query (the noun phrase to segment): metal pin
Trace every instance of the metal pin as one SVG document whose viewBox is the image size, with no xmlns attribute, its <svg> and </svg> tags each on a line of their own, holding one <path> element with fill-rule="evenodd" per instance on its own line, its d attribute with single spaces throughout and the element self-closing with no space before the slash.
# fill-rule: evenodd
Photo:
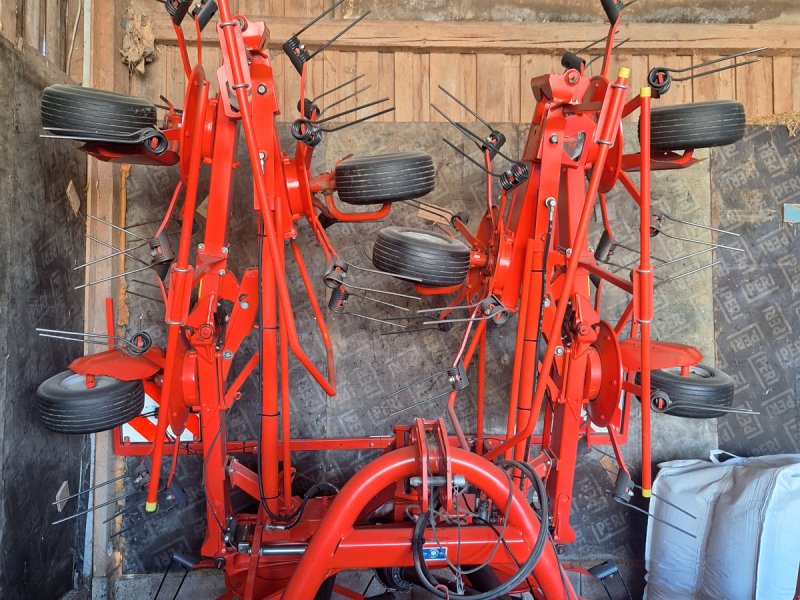
<svg viewBox="0 0 800 600">
<path fill-rule="evenodd" d="M 624 506 L 632 509 L 648 516 L 655 520 L 660 522 L 681 532 L 695 539 L 697 536 L 667 521 L 656 516 L 649 512 L 634 505 L 628 503 L 616 501 L 620 504 Z"/>
<path fill-rule="evenodd" d="M 711 242 L 706 242 L 701 240 L 683 237 L 667 233 L 661 229 L 656 228 L 657 231 L 666 237 L 680 241 L 695 243 L 715 248 L 720 248 L 737 252 L 745 252 L 745 250 L 741 248 L 737 248 Z"/>
<path fill-rule="evenodd" d="M 722 264 L 723 261 L 720 260 L 713 263 L 708 264 L 678 275 L 659 281 L 659 283 L 654 286 L 654 289 L 664 284 L 668 283 L 684 278 L 688 276 L 713 267 Z"/>
</svg>

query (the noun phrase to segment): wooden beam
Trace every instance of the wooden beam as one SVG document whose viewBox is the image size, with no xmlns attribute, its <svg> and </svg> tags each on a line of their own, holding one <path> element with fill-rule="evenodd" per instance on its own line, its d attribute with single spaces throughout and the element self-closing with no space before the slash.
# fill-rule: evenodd
<svg viewBox="0 0 800 600">
<path fill-rule="evenodd" d="M 608 27 L 600 24 L 397 21 L 373 21 L 365 20 L 335 43 L 339 51 L 358 50 L 477 53 L 497 52 L 506 53 L 557 53 L 580 47 L 605 35 Z M 724 25 L 676 24 L 636 24 L 621 25 L 618 39 L 631 38 L 624 46 L 626 53 L 643 53 L 692 54 L 697 52 L 720 53 L 735 52 L 768 45 L 765 55 L 800 55 L 800 38 L 797 34 L 797 25 L 771 24 L 728 24 Z M 251 21 L 265 21 L 271 33 L 270 47 L 278 47 L 305 23 L 306 18 L 253 16 Z M 310 48 L 318 46 L 342 29 L 344 21 L 338 20 L 323 20 L 303 35 L 303 41 Z M 149 8 L 156 40 L 163 44 L 175 44 L 175 37 L 167 15 Z M 208 28 L 203 44 L 216 44 L 218 39 Z M 187 26 L 185 32 L 188 41 L 195 41 L 195 31 Z"/>
</svg>

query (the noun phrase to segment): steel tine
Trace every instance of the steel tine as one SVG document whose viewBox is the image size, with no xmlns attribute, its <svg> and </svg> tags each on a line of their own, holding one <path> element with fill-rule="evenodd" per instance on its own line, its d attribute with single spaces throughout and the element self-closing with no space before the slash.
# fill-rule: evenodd
<svg viewBox="0 0 800 600">
<path fill-rule="evenodd" d="M 691 275 L 713 267 L 722 264 L 723 261 L 720 260 L 697 268 L 681 274 L 662 280 L 657 284 L 653 287 L 655 288 L 667 283 L 687 277 Z"/>
<path fill-rule="evenodd" d="M 325 10 L 321 13 L 312 19 L 302 27 L 299 31 L 294 34 L 294 37 L 296 37 L 303 33 L 343 3 L 346 0 L 338 0 L 332 4 L 332 6 Z"/>
<path fill-rule="evenodd" d="M 618 504 L 625 506 L 648 516 L 687 535 L 695 539 L 697 536 L 667 521 L 656 516 L 651 513 L 632 504 L 627 503 L 618 501 Z"/>
<path fill-rule="evenodd" d="M 431 102 L 430 106 L 442 116 L 453 126 L 460 131 L 480 147 L 485 146 L 506 160 L 512 163 L 518 162 L 511 158 L 490 142 L 482 138 L 464 126 L 454 121 L 435 105 Z"/>
<path fill-rule="evenodd" d="M 405 391 L 415 386 L 433 379 L 447 373 L 447 370 L 443 370 L 438 372 L 437 372 L 409 384 L 397 390 L 392 393 L 381 398 L 377 401 L 381 402 L 389 399 L 400 394 Z"/>
<path fill-rule="evenodd" d="M 125 293 L 145 299 L 149 300 L 155 303 L 163 304 L 163 300 L 161 299 L 153 298 L 149 296 L 135 292 L 127 289 Z"/>
<path fill-rule="evenodd" d="M 56 339 L 78 342 L 86 344 L 102 345 L 107 347 L 109 344 L 108 342 L 103 342 L 95 340 L 88 340 L 77 338 L 40 333 L 39 335 L 40 337 Z M 122 349 L 115 344 L 111 344 L 116 348 Z"/>
<path fill-rule="evenodd" d="M 475 117 L 478 121 L 488 128 L 490 132 L 494 131 L 491 125 L 487 122 L 479 115 L 473 110 L 467 106 L 464 102 L 459 99 L 453 94 L 447 90 L 439 83 L 438 88 L 470 114 Z"/>
<path fill-rule="evenodd" d="M 321 131 L 328 133 L 339 131 L 353 126 L 377 117 L 394 111 L 397 108 L 393 107 L 388 108 L 366 116 L 362 117 L 350 122 L 346 122 L 338 126 L 332 127 L 320 128 Z"/>
<path fill-rule="evenodd" d="M 680 82 L 695 79 L 709 75 L 733 69 L 753 63 L 760 62 L 760 59 L 753 59 L 742 62 L 735 63 L 714 69 L 684 77 L 676 78 L 672 78 L 672 81 Z"/>
<path fill-rule="evenodd" d="M 322 98 L 343 88 L 350 84 L 355 82 L 366 76 L 362 73 L 357 75 L 353 78 L 335 86 L 323 92 L 319 95 L 312 99 L 312 103 L 315 103 Z"/>
<path fill-rule="evenodd" d="M 350 295 L 372 301 L 379 304 L 389 306 L 401 310 L 408 312 L 411 309 L 404 307 L 384 301 L 369 297 L 369 296 L 362 294 L 351 293 Z"/>
<path fill-rule="evenodd" d="M 768 49 L 768 47 L 761 47 L 753 49 L 709 60 L 692 66 L 679 69 L 669 68 L 667 70 L 673 73 L 680 73 L 687 72 L 729 60 L 734 60 L 740 57 L 763 51 Z M 737 63 L 737 66 L 742 65 L 747 63 Z"/>
<path fill-rule="evenodd" d="M 86 238 L 91 240 L 104 246 L 116 251 L 120 249 L 113 245 L 89 234 L 84 234 Z M 130 248 L 125 251 L 131 252 L 144 247 L 148 245 L 149 241 Z"/>
<path fill-rule="evenodd" d="M 126 229 L 116 225 L 108 221 L 90 214 L 86 215 L 92 219 L 98 221 L 107 225 L 118 231 L 131 235 L 149 243 L 148 239 Z"/>
<path fill-rule="evenodd" d="M 358 266 L 354 264 L 344 261 L 347 266 L 361 271 L 373 273 L 381 275 L 389 275 L 393 277 L 400 278 L 410 281 L 417 282 L 423 281 L 419 278 L 412 277 L 380 270 L 372 269 Z"/>
<path fill-rule="evenodd" d="M 121 255 L 125 255 L 143 264 L 148 264 L 147 262 L 133 255 L 129 254 L 130 250 L 119 250 L 111 254 L 98 258 L 77 266 L 72 269 L 74 270 L 78 270 L 115 257 Z"/>
<path fill-rule="evenodd" d="M 485 316 L 481 317 L 464 318 L 450 319 L 444 319 L 432 321 L 426 321 L 421 324 L 428 325 L 444 323 L 474 322 L 490 320 L 494 318 L 493 316 Z"/>
<path fill-rule="evenodd" d="M 121 273 L 98 280 L 97 280 L 74 287 L 74 290 L 78 290 L 84 288 L 101 283 L 132 274 L 144 271 L 149 269 L 157 265 L 153 264 L 155 265 L 148 266 L 133 270 Z"/>
<path fill-rule="evenodd" d="M 494 177 L 500 177 L 501 175 L 493 173 L 487 170 L 485 166 L 480 164 L 479 162 L 471 157 L 464 151 L 459 148 L 454 144 L 446 138 L 442 138 L 443 141 L 455 151 L 471 162 L 479 168 L 483 172 Z"/>
<path fill-rule="evenodd" d="M 86 489 L 75 493 L 60 500 L 57 500 L 51 503 L 53 505 L 57 505 L 91 491 L 129 477 L 128 475 L 121 475 Z"/>
<path fill-rule="evenodd" d="M 579 54 L 588 50 L 592 48 L 598 44 L 606 40 L 606 39 L 605 35 L 604 37 L 598 39 L 592 42 L 586 46 L 580 49 L 575 51 L 575 54 Z"/>
<path fill-rule="evenodd" d="M 658 267 L 662 267 L 666 266 L 689 259 L 694 257 L 708 252 L 713 251 L 713 248 L 704 248 L 697 251 L 677 258 L 666 261 L 658 265 Z"/>
<path fill-rule="evenodd" d="M 361 15 L 355 19 L 338 33 L 310 55 L 308 60 L 312 59 L 317 55 L 322 52 L 330 46 L 337 40 L 370 14 L 371 10 L 367 10 Z"/>
<path fill-rule="evenodd" d="M 460 305 L 453 307 L 442 307 L 422 309 L 416 310 L 417 314 L 424 313 L 430 313 L 439 312 L 447 310 L 453 311 L 458 310 L 464 310 L 474 308 L 480 305 L 480 303 L 473 303 L 475 304 L 464 305 Z"/>
<path fill-rule="evenodd" d="M 391 326 L 405 329 L 407 326 L 395 323 L 372 317 L 367 316 L 352 312 L 344 312 L 339 314 L 341 314 L 353 316 L 367 320 L 381 323 L 386 324 Z"/>
<path fill-rule="evenodd" d="M 123 533 L 129 531 L 138 527 L 148 522 L 156 519 L 166 513 L 174 509 L 177 505 L 173 504 L 161 511 L 156 512 L 152 516 L 144 518 L 140 521 L 109 536 L 111 538 L 117 537 Z"/>
<path fill-rule="evenodd" d="M 744 252 L 745 250 L 741 248 L 737 248 L 711 242 L 707 242 L 700 240 L 689 238 L 687 238 L 667 233 L 662 229 L 658 229 L 659 232 L 666 237 L 680 241 L 700 244 L 711 247 L 716 248 L 720 248 L 732 251 L 739 252 Z"/>
<path fill-rule="evenodd" d="M 442 331 L 436 327 L 420 327 L 418 328 L 407 329 L 400 331 L 381 332 L 379 335 L 384 336 L 392 335 L 403 334 L 422 331 L 436 331 L 442 333 Z"/>
<path fill-rule="evenodd" d="M 124 499 L 137 495 L 147 493 L 144 491 L 137 491 L 115 497 L 108 501 L 94 506 L 91 508 L 58 520 L 50 524 L 52 525 L 56 525 L 89 513 Z"/>
<path fill-rule="evenodd" d="M 453 392 L 455 390 L 449 390 L 421 401 L 410 406 L 393 412 L 388 416 L 394 416 L 401 413 L 406 412 L 413 409 L 423 405 L 434 401 Z"/>
<path fill-rule="evenodd" d="M 730 231 L 717 228 L 684 220 L 675 218 L 663 212 L 659 215 L 671 221 L 682 224 L 716 232 L 718 233 L 741 237 L 741 234 Z"/>
<path fill-rule="evenodd" d="M 361 93 L 371 88 L 371 83 L 361 88 L 356 90 L 352 93 L 334 102 L 327 106 L 320 112 L 320 116 L 324 115 L 327 111 L 334 107 L 347 101 Z"/>
<path fill-rule="evenodd" d="M 361 291 L 377 293 L 400 297 L 414 300 L 421 301 L 421 298 L 415 296 L 394 292 L 362 287 L 348 284 L 346 288 L 356 289 Z"/>
<path fill-rule="evenodd" d="M 620 48 L 621 46 L 630 41 L 631 37 L 628 37 L 621 41 L 616 44 L 613 49 L 615 50 Z M 604 55 L 597 55 L 589 61 L 586 65 L 587 68 L 592 64 L 598 60 L 604 57 Z"/>
<path fill-rule="evenodd" d="M 157 289 L 161 289 L 160 286 L 154 284 L 139 280 L 131 280 L 132 282 Z"/>
<path fill-rule="evenodd" d="M 711 406 L 689 402 L 680 401 L 671 403 L 664 412 L 669 415 L 669 409 L 675 407 L 684 407 L 702 410 L 725 412 L 735 414 L 741 414 L 760 415 L 760 411 L 755 411 L 751 409 L 730 407 Z"/>
<path fill-rule="evenodd" d="M 377 105 L 390 100 L 389 96 L 380 99 L 342 111 L 333 115 L 314 121 L 315 126 L 316 125 L 322 124 L 338 118 L 358 111 L 362 109 Z"/>
</svg>

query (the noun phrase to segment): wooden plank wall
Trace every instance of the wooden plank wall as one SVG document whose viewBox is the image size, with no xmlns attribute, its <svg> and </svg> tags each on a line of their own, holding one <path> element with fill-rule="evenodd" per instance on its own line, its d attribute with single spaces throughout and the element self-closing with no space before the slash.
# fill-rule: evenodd
<svg viewBox="0 0 800 600">
<path fill-rule="evenodd" d="M 467 122 L 475 119 L 443 95 L 437 88 L 440 84 L 474 107 L 486 120 L 498 122 L 530 122 L 533 105 L 529 82 L 532 76 L 549 72 L 561 72 L 560 57 L 566 30 L 596 33 L 602 26 L 590 25 L 539 24 L 537 30 L 554 41 L 555 52 L 547 53 L 547 37 L 534 41 L 514 36 L 526 34 L 525 25 L 498 25 L 508 31 L 508 51 L 503 51 L 503 33 L 472 40 L 490 24 L 405 22 L 388 23 L 374 22 L 359 25 L 343 39 L 338 50 L 328 49 L 311 63 L 306 84 L 309 98 L 362 72 L 371 88 L 357 96 L 358 103 L 386 96 L 393 97 L 396 111 L 378 118 L 379 122 L 438 122 L 444 119 L 429 107 L 432 101 L 454 118 Z M 660 100 L 659 105 L 736 98 L 744 103 L 749 119 L 800 110 L 800 44 L 786 41 L 786 33 L 778 26 L 764 23 L 741 30 L 736 25 L 688 26 L 711 31 L 707 36 L 698 36 L 698 44 L 672 39 L 659 50 L 658 41 L 633 43 L 633 50 L 620 49 L 610 70 L 613 74 L 619 65 L 632 67 L 632 93 L 638 93 L 649 69 L 655 66 L 686 68 L 740 47 L 748 48 L 764 40 L 772 46 L 757 63 L 692 81 L 673 84 L 673 89 Z M 304 18 L 320 12 L 324 0 L 240 0 L 233 9 L 252 18 L 267 15 L 273 39 L 271 48 L 284 120 L 294 120 L 300 79 L 278 47 Z M 183 90 L 182 65 L 166 16 L 153 9 L 154 3 L 140 0 L 143 11 L 152 15 L 159 56 L 144 76 L 132 75 L 131 92 L 156 100 L 161 93 L 180 105 Z M 204 36 L 203 61 L 208 73 L 219 64 L 219 50 L 209 29 Z M 432 27 L 438 28 L 443 41 L 432 45 L 424 36 Z M 327 20 L 317 25 L 327 32 L 347 23 Z M 343 90 L 325 98 L 330 104 L 350 92 Z M 601 61 L 594 62 L 589 72 L 598 72 Z M 779 27 L 777 36 L 770 35 L 770 28 Z M 708 38 L 719 35 L 719 44 Z M 195 35 L 186 27 L 188 39 Z"/>
<path fill-rule="evenodd" d="M 0 34 L 14 43 L 20 51 L 41 56 L 48 62 L 69 74 L 76 81 L 80 81 L 82 77 L 83 49 L 83 31 L 82 10 L 83 0 L 0 0 Z"/>
</svg>

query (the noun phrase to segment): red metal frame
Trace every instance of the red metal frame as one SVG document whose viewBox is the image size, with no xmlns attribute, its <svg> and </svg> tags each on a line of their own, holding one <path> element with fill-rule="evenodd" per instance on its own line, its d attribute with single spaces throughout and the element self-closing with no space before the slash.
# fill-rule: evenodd
<svg viewBox="0 0 800 600">
<path fill-rule="evenodd" d="M 133 444 L 116 435 L 115 450 L 120 455 L 151 455 L 153 467 L 145 508 L 155 512 L 164 454 L 203 454 L 208 530 L 200 553 L 225 569 L 230 597 L 311 599 L 327 576 L 346 569 L 412 565 L 410 510 L 425 511 L 430 499 L 430 481 L 437 481 L 446 513 L 458 508 L 452 483 L 456 475 L 465 477 L 498 507 L 511 506 L 506 531 L 507 548 L 520 557 L 529 554 L 540 525 L 537 515 L 493 460 L 503 456 L 529 462 L 546 483 L 553 540 L 562 544 L 576 539 L 569 522 L 578 441 L 612 444 L 624 470 L 618 446 L 626 441 L 629 401 L 620 404 L 620 392 L 650 398 L 650 368 L 696 365 L 700 353 L 683 345 L 651 343 L 653 276 L 650 261 L 650 170 L 693 165 L 691 154 L 650 156 L 650 88 L 626 103 L 629 71 L 621 68 L 614 82 L 606 79 L 617 23 L 609 29 L 602 75 L 591 79 L 579 69 L 534 78 L 531 83 L 536 105 L 522 161 L 531 177 L 493 207 L 491 177 L 487 177 L 487 212 L 474 235 L 456 218 L 454 225 L 472 248 L 471 271 L 462 289 L 419 289 L 420 293 L 457 293 L 442 318 L 455 306 L 493 297 L 519 316 L 506 435 L 489 435 L 483 430 L 487 322 L 470 323 L 454 365 L 467 367 L 478 352 L 476 435 L 466 436 L 455 414 L 456 391 L 449 396 L 448 413 L 456 434 L 448 437 L 443 420 L 397 428 L 393 435 L 366 438 L 290 439 L 289 351 L 328 395 L 335 395 L 336 380 L 331 341 L 296 239 L 301 220 L 305 219 L 334 269 L 337 255 L 319 220 L 320 213 L 343 222 L 382 219 L 392 207 L 388 203 L 369 213 L 345 213 L 334 204 L 335 179 L 328 173 L 310 176 L 313 148 L 298 142 L 293 157 L 280 149 L 274 120 L 279 111 L 265 25 L 231 13 L 228 0 L 218 0 L 220 21 L 216 26 L 223 63 L 216 73 L 220 89 L 230 91 L 209 99 L 209 84 L 200 61 L 192 68 L 180 26 L 175 28 L 188 82 L 182 115 L 171 109 L 164 122 L 171 149 L 154 163 L 180 162 L 183 200 L 179 249 L 170 271 L 166 306 L 167 344 L 135 359 L 113 350 L 70 366 L 89 378 L 104 372 L 125 379 L 142 379 L 161 407 L 151 444 Z M 586 233 L 598 197 L 606 220 L 604 194 L 620 180 L 640 208 L 641 260 L 630 282 L 601 268 L 590 251 Z M 262 269 L 248 269 L 238 279 L 228 268 L 228 231 L 237 134 L 240 122 L 250 160 Z M 292 451 L 380 449 L 384 454 L 354 475 L 336 496 L 303 500 L 292 495 Z M 325 370 L 314 364 L 300 346 L 286 280 L 286 240 L 300 273 L 327 352 Z M 261 364 L 261 441 L 228 441 L 226 418 L 245 380 Z M 442 546 L 460 550 L 464 564 L 483 562 L 498 542 L 495 532 L 473 521 L 468 527 L 436 526 Z M 576 598 L 549 543 L 528 579 L 546 599 Z M 201 164 L 211 165 L 207 221 L 194 263 L 190 262 L 192 230 Z M 598 313 L 602 284 L 617 286 L 633 297 L 616 326 L 602 322 Z M 622 116 L 641 111 L 641 153 L 623 156 Z M 233 360 L 244 338 L 260 328 L 261 346 L 230 385 L 226 385 Z M 650 404 L 642 403 L 643 495 L 650 491 Z M 232 514 L 229 496 L 235 486 L 261 503 L 257 514 Z M 167 427 L 180 436 L 190 413 L 200 416 L 201 439 L 178 443 L 166 436 Z M 506 548 L 500 548 L 489 562 L 502 579 L 517 570 Z M 393 499 L 394 521 L 375 526 L 366 521 L 369 511 Z M 230 545 L 231 522 L 250 527 L 246 553 Z M 219 301 L 228 299 L 234 306 L 223 339 L 214 315 Z M 129 161 L 119 148 L 83 148 L 103 160 Z M 260 454 L 261 477 L 231 457 L 249 453 Z M 302 503 L 306 509 L 292 528 L 281 521 Z M 540 324 L 547 345 L 541 362 L 536 355 Z M 602 279 L 592 302 L 589 275 Z M 630 340 L 617 340 L 630 320 Z M 626 171 L 640 171 L 638 189 Z M 423 485 L 410 489 L 409 477 L 420 477 Z M 632 371 L 642 372 L 639 386 L 633 383 Z M 307 64 L 299 80 L 302 100 Z M 543 434 L 533 435 L 541 415 Z M 564 147 L 583 147 L 570 157 Z M 139 150 L 134 160 L 148 162 Z"/>
</svg>

